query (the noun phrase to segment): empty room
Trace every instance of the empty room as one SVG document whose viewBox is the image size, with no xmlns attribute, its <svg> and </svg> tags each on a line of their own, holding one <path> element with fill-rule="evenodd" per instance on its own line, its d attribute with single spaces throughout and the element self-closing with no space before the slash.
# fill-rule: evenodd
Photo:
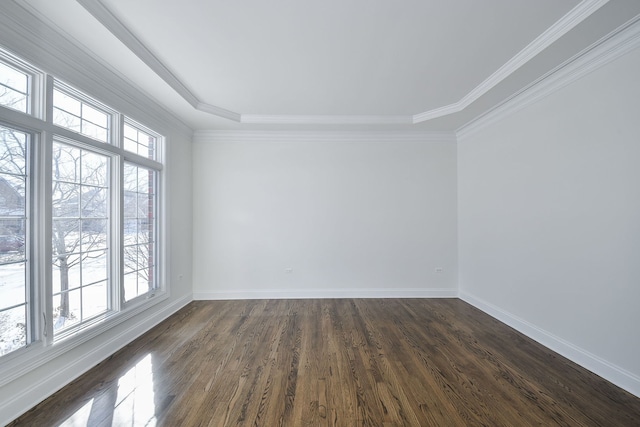
<svg viewBox="0 0 640 427">
<path fill-rule="evenodd" d="M 0 426 L 640 426 L 640 0 L 329 0 L 321 1 L 123 0 L 5 0 L 0 7 Z"/>
</svg>

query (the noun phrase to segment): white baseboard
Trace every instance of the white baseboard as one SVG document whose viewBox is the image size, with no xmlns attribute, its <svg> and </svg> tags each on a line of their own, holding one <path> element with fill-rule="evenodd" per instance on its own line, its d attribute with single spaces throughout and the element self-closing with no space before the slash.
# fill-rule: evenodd
<svg viewBox="0 0 640 427">
<path fill-rule="evenodd" d="M 640 397 L 640 378 L 633 374 L 569 342 L 546 331 L 506 311 L 461 290 L 459 294 L 459 298 L 488 314 L 548 348 L 552 350 L 636 396 Z"/>
<path fill-rule="evenodd" d="M 38 384 L 27 389 L 17 390 L 12 398 L 0 403 L 0 425 L 5 425 L 57 391 L 138 337 L 192 301 L 192 295 L 188 295 L 173 302 L 151 316 L 145 316 L 133 324 L 123 332 L 104 342 L 84 354 L 78 359 L 71 360 L 61 367 L 42 379 Z"/>
<path fill-rule="evenodd" d="M 458 293 L 457 289 L 447 288 L 434 288 L 430 289 L 420 288 L 400 288 L 398 289 L 325 289 L 291 290 L 240 290 L 212 292 L 211 291 L 201 292 L 195 291 L 193 295 L 194 300 L 223 300 L 246 299 L 326 299 L 349 298 L 457 298 Z"/>
</svg>

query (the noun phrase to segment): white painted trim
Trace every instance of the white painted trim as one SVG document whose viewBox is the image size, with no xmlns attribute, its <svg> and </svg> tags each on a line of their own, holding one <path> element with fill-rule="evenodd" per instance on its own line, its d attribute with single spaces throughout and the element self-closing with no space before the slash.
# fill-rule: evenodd
<svg viewBox="0 0 640 427">
<path fill-rule="evenodd" d="M 459 142 L 484 128 L 489 126 L 555 92 L 640 46 L 640 16 L 637 16 L 630 21 L 599 40 L 527 86 L 520 91 L 493 108 L 470 121 L 457 129 L 456 134 Z"/>
<path fill-rule="evenodd" d="M 340 289 L 291 290 L 280 290 L 276 289 L 268 290 L 257 289 L 249 290 L 241 290 L 214 292 L 201 292 L 195 291 L 193 295 L 194 300 L 232 300 L 265 299 L 329 299 L 352 298 L 457 298 L 457 289 L 453 288 L 402 288 L 394 289 L 390 288 L 386 289 Z"/>
<path fill-rule="evenodd" d="M 192 301 L 192 296 L 188 295 L 177 300 L 150 316 L 146 316 L 134 323 L 124 331 L 107 341 L 102 343 L 86 353 L 80 358 L 69 361 L 62 367 L 51 372 L 49 376 L 43 378 L 40 382 L 28 389 L 16 390 L 16 394 L 10 399 L 0 403 L 0 425 L 5 425 L 89 370 L 93 367 L 185 306 Z"/>
<path fill-rule="evenodd" d="M 81 5 L 182 97 L 197 110 L 242 123 L 259 124 L 306 124 L 310 125 L 363 124 L 413 124 L 460 112 L 497 85 L 596 11 L 606 4 L 609 0 L 583 0 L 476 87 L 458 102 L 413 115 L 372 116 L 350 115 L 275 115 L 243 114 L 231 111 L 202 101 L 159 60 L 100 0 L 75 0 Z"/>
<path fill-rule="evenodd" d="M 76 0 L 79 4 L 93 16 L 129 49 L 147 65 L 163 80 L 178 93 L 184 99 L 195 108 L 200 103 L 197 97 L 189 90 L 185 84 L 181 81 L 142 43 L 100 0 Z"/>
<path fill-rule="evenodd" d="M 303 131 L 247 131 L 225 130 L 213 130 L 209 131 L 195 131 L 192 142 L 208 143 L 217 142 L 292 142 L 296 143 L 313 142 L 398 142 L 439 142 L 456 143 L 456 137 L 453 132 L 424 132 L 408 131 L 386 132 L 381 131 L 359 132 Z"/>
<path fill-rule="evenodd" d="M 241 122 L 242 116 L 238 113 L 219 107 L 209 104 L 203 102 L 199 102 L 194 106 L 197 110 L 224 118 L 237 122 Z"/>
<path fill-rule="evenodd" d="M 365 116 L 367 115 L 260 115 L 242 114 L 241 119 L 241 123 L 256 124 L 279 124 L 283 125 L 294 124 L 323 125 L 352 125 L 411 124 L 413 123 L 412 116 L 392 115 L 385 116 L 381 115 Z"/>
<path fill-rule="evenodd" d="M 563 339 L 548 332 L 541 328 L 494 305 L 461 290 L 459 294 L 459 298 L 479 309 L 530 338 L 565 357 L 616 385 L 640 398 L 640 378 L 631 373 Z"/>
<path fill-rule="evenodd" d="M 422 113 L 413 116 L 413 123 L 419 123 L 439 117 L 459 112 L 463 110 L 516 71 L 529 61 L 596 11 L 606 4 L 610 0 L 584 0 L 570 11 L 535 39 L 528 45 L 458 102 Z"/>
</svg>

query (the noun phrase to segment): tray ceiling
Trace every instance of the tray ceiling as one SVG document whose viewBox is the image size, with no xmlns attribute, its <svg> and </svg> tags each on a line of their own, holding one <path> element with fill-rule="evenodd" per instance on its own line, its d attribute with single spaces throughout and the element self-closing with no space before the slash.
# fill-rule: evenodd
<svg viewBox="0 0 640 427">
<path fill-rule="evenodd" d="M 640 12 L 640 2 L 619 0 L 408 0 L 396 3 L 386 0 L 324 0 L 320 2 L 285 0 L 258 1 L 150 0 L 22 0 L 23 4 L 147 93 L 195 128 L 266 127 L 273 125 L 315 126 L 340 125 L 453 128 L 503 100 Z"/>
</svg>

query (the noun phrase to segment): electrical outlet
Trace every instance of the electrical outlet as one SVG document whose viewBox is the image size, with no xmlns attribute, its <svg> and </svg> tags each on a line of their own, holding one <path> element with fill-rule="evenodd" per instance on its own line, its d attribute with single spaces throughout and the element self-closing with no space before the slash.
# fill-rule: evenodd
<svg viewBox="0 0 640 427">
<path fill-rule="evenodd" d="M 284 269 L 285 273 L 290 274 L 293 272 L 293 268 L 289 267 L 288 267 Z"/>
<path fill-rule="evenodd" d="M 434 270 L 435 273 L 441 273 L 443 272 L 443 268 L 441 267 L 436 267 Z"/>
</svg>

